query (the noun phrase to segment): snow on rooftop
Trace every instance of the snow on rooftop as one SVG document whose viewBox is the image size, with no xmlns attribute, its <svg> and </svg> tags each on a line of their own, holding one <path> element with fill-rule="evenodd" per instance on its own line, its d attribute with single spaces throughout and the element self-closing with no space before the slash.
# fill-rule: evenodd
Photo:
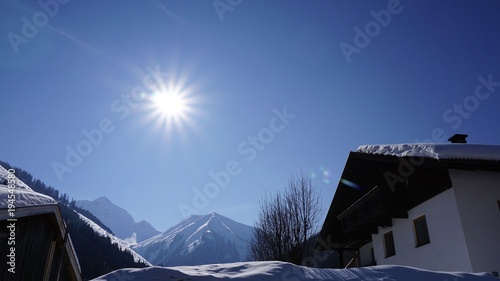
<svg viewBox="0 0 500 281">
<path fill-rule="evenodd" d="M 310 268 L 277 261 L 267 262 L 247 262 L 193 266 L 167 267 L 152 267 L 137 269 L 130 268 L 117 270 L 92 280 L 97 281 L 133 280 L 144 281 L 152 280 L 161 281 L 189 280 L 196 281 L 229 280 L 264 281 L 286 280 L 345 281 L 378 281 L 382 280 L 401 281 L 456 281 L 460 280 L 477 281 L 494 281 L 499 279 L 488 273 L 441 272 L 424 270 L 411 267 L 390 265 L 348 269 L 328 269 Z"/>
<path fill-rule="evenodd" d="M 15 198 L 12 202 L 16 208 L 32 206 L 49 205 L 55 205 L 58 203 L 54 199 L 48 196 L 29 190 L 19 189 L 15 189 L 14 192 Z M 8 201 L 10 192 L 7 185 L 0 185 L 0 209 L 8 209 Z"/>
<path fill-rule="evenodd" d="M 5 169 L 4 167 L 0 165 L 0 183 L 7 182 L 9 174 L 10 175 L 14 175 L 15 177 L 15 173 L 10 174 L 9 170 Z M 33 190 L 30 187 L 16 177 L 15 178 L 15 184 L 17 189 Z M 7 185 L 7 183 L 4 184 Z"/>
<path fill-rule="evenodd" d="M 4 167 L 0 166 L 0 209 L 7 209 L 9 204 L 9 199 L 12 204 L 17 208 L 30 206 L 49 205 L 53 205 L 58 203 L 54 199 L 48 196 L 38 193 L 34 191 L 23 182 L 17 178 L 9 178 L 9 175 L 16 175 L 10 173 Z M 14 179 L 15 181 L 14 188 L 9 189 L 9 181 Z M 12 194 L 16 196 L 13 198 L 8 196 Z"/>
<path fill-rule="evenodd" d="M 485 160 L 500 161 L 500 145 L 464 144 L 460 143 L 450 144 L 436 144 L 416 143 L 414 144 L 397 144 L 375 145 L 362 145 L 355 151 L 358 152 L 374 154 L 390 155 L 400 157 L 408 156 L 434 158 L 435 159 L 456 159 L 479 160 Z"/>
</svg>

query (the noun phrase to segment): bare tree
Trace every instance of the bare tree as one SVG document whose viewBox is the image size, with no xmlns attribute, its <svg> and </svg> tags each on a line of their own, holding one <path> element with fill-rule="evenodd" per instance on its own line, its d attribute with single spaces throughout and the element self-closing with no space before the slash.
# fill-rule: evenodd
<svg viewBox="0 0 500 281">
<path fill-rule="evenodd" d="M 319 227 L 319 217 L 321 210 L 319 195 L 317 191 L 312 187 L 310 179 L 302 173 L 298 177 L 292 176 L 283 194 L 279 192 L 274 196 L 265 195 L 260 205 L 260 211 L 255 226 L 253 239 L 250 242 L 250 258 L 253 260 L 277 260 L 289 262 L 300 265 L 302 261 L 312 250 L 308 242 L 309 238 L 315 234 Z"/>
</svg>

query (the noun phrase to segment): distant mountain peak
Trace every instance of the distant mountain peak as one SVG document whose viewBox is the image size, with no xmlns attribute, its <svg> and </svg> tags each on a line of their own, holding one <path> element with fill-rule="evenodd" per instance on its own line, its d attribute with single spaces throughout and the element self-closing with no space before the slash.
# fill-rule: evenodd
<svg viewBox="0 0 500 281">
<path fill-rule="evenodd" d="M 93 200 L 93 202 L 99 202 L 112 203 L 106 196 L 102 196 L 100 197 L 99 197 Z"/>
<path fill-rule="evenodd" d="M 159 231 L 154 228 L 151 224 L 144 220 L 140 222 L 135 222 L 134 218 L 124 209 L 115 204 L 105 196 L 101 196 L 91 201 L 87 200 L 78 200 L 75 204 L 79 207 L 89 211 L 108 227 L 112 230 L 115 235 L 121 239 L 131 242 L 140 242 L 160 233 Z"/>
<path fill-rule="evenodd" d="M 253 234 L 253 227 L 239 223 L 217 213 L 212 212 L 205 215 L 193 215 L 183 220 L 166 231 L 151 238 L 137 244 L 133 248 L 151 262 L 152 264 L 165 266 L 186 265 L 197 265 L 209 263 L 218 263 L 246 261 L 248 254 L 248 242 Z"/>
</svg>

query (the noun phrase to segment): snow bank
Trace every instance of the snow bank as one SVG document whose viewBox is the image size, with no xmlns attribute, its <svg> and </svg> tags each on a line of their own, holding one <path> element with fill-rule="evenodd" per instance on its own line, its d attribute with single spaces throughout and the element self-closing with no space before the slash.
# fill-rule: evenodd
<svg viewBox="0 0 500 281">
<path fill-rule="evenodd" d="M 140 269 L 121 269 L 91 280 L 95 281 L 123 281 L 127 280 L 146 281 L 152 280 L 161 281 L 189 280 L 196 281 L 223 280 L 272 281 L 282 280 L 287 281 L 311 280 L 352 281 L 424 281 L 456 281 L 460 280 L 475 281 L 498 281 L 498 279 L 487 273 L 481 273 L 477 274 L 457 272 L 436 272 L 402 266 L 380 266 L 350 269 L 320 269 L 304 267 L 281 262 L 245 262 L 241 263 L 218 264 L 184 267 L 152 267 Z"/>
<path fill-rule="evenodd" d="M 358 147 L 357 152 L 375 154 L 390 155 L 400 157 L 408 156 L 423 157 L 438 159 L 458 159 L 481 160 L 491 160 L 500 161 L 500 146 L 496 145 L 461 144 L 393 144 L 391 145 L 365 145 Z"/>
</svg>

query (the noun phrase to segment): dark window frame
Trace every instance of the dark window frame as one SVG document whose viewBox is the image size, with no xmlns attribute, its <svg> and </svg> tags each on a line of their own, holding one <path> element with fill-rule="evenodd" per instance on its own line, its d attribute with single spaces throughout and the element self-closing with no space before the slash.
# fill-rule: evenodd
<svg viewBox="0 0 500 281">
<path fill-rule="evenodd" d="M 384 234 L 384 240 L 385 258 L 386 258 L 397 255 L 396 254 L 396 253 L 394 241 L 394 236 L 393 231 L 389 231 Z"/>
<path fill-rule="evenodd" d="M 426 216 L 424 215 L 418 217 L 413 220 L 413 224 L 415 236 L 415 240 L 416 248 L 426 245 L 431 243 L 427 224 Z"/>
</svg>

